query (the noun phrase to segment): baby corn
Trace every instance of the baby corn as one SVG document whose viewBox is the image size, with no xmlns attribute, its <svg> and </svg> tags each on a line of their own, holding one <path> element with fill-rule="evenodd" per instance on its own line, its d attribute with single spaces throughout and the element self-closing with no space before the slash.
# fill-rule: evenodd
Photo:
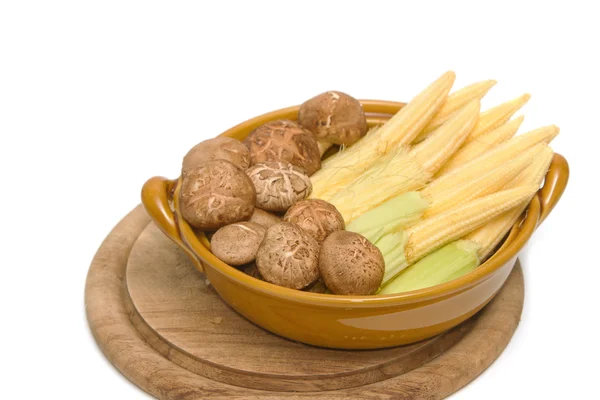
<svg viewBox="0 0 600 400">
<path fill-rule="evenodd" d="M 384 157 L 361 176 L 350 183 L 342 190 L 330 197 L 324 196 L 319 198 L 328 201 L 334 205 L 342 215 L 347 223 L 374 207 L 399 194 L 422 188 L 462 144 L 476 122 L 479 110 L 479 103 L 476 99 L 457 113 L 433 134 L 409 152 L 402 148 Z"/>
<path fill-rule="evenodd" d="M 439 191 L 426 187 L 420 191 L 411 191 L 395 196 L 361 215 L 346 225 L 346 230 L 359 233 L 374 243 L 384 236 L 401 230 L 416 223 L 423 218 L 434 216 L 468 201 L 491 194 L 509 185 L 532 161 L 529 153 L 524 153 L 505 165 L 498 167 L 474 180 L 463 180 L 460 175 L 456 177 L 457 185 L 447 189 Z M 385 254 L 384 249 L 379 249 Z"/>
<path fill-rule="evenodd" d="M 489 223 L 466 236 L 465 239 L 473 241 L 479 244 L 478 256 L 483 260 L 488 257 L 519 218 L 531 200 L 531 196 L 522 202 L 520 205 L 496 218 Z M 508 187 L 515 187 L 521 185 L 533 185 L 539 188 L 544 177 L 551 163 L 554 153 L 550 147 L 546 147 L 527 168 L 508 185 Z"/>
<path fill-rule="evenodd" d="M 456 175 L 461 174 L 464 179 L 473 179 L 482 173 L 486 173 L 495 168 L 509 161 L 519 154 L 532 148 L 541 143 L 550 143 L 552 139 L 558 135 L 559 131 L 558 127 L 554 125 L 553 125 L 531 131 L 525 134 L 516 136 L 509 140 L 498 145 L 489 151 L 474 159 L 464 164 L 450 170 L 437 178 L 428 185 L 433 188 L 441 188 L 445 189 L 453 186 L 456 182 Z M 541 150 L 542 147 L 537 150 Z"/>
<path fill-rule="evenodd" d="M 523 192 L 524 196 L 520 203 L 505 204 L 508 209 L 484 225 L 476 229 L 461 239 L 450 243 L 428 254 L 404 270 L 401 269 L 408 263 L 409 254 L 405 254 L 410 250 L 410 243 L 402 243 L 402 249 L 407 260 L 404 264 L 396 258 L 395 264 L 386 265 L 386 275 L 384 279 L 384 285 L 378 294 L 390 294 L 419 289 L 444 283 L 457 278 L 477 268 L 483 260 L 491 254 L 503 238 L 517 221 L 539 188 L 553 157 L 553 151 L 546 145 L 532 163 L 507 185 L 507 190 L 511 190 L 530 187 L 530 193 Z M 401 271 L 399 275 L 393 279 L 388 278 L 397 271 Z M 407 236 L 412 233 L 409 228 L 403 235 Z M 416 243 L 420 238 L 412 236 Z M 426 247 L 426 244 L 419 244 L 420 247 Z"/>
<path fill-rule="evenodd" d="M 498 127 L 507 121 L 529 100 L 530 96 L 528 93 L 486 111 L 481 114 L 478 122 L 467 140 L 469 142 L 476 139 L 482 135 Z"/>
<path fill-rule="evenodd" d="M 384 157 L 377 163 L 362 175 L 350 183 L 344 188 L 330 197 L 326 195 L 312 197 L 319 198 L 327 201 L 334 205 L 343 217 L 347 224 L 365 212 L 377 206 L 393 196 L 423 187 L 432 177 L 411 155 L 406 148 L 400 148 Z"/>
<path fill-rule="evenodd" d="M 520 204 L 535 193 L 539 187 L 532 185 L 525 185 L 491 194 L 465 203 L 437 215 L 420 221 L 404 230 L 402 245 L 394 251 L 402 256 L 388 257 L 393 260 L 386 264 L 383 282 L 383 286 L 409 265 L 413 264 L 428 254 L 484 225 L 499 215 Z M 384 236 L 375 244 L 388 239 Z"/>
<path fill-rule="evenodd" d="M 429 218 L 460 206 L 464 203 L 492 194 L 505 187 L 530 164 L 537 153 L 541 152 L 544 145 L 540 143 L 539 148 L 531 149 L 515 157 L 505 164 L 497 166 L 486 173 L 472 177 L 472 169 L 461 169 L 458 174 L 454 175 L 452 184 L 445 188 L 440 185 L 434 186 L 428 185 L 419 192 L 408 192 L 392 198 L 364 213 L 348 224 L 345 229 L 359 233 L 377 245 L 379 239 L 387 235 L 417 224 L 424 218 Z M 386 249 L 380 249 L 385 256 Z"/>
<path fill-rule="evenodd" d="M 313 198 L 325 198 L 340 190 L 363 173 L 382 156 L 388 153 L 411 143 L 417 135 L 433 117 L 443 103 L 454 81 L 455 76 L 454 72 L 447 72 L 412 100 L 380 128 L 370 133 L 348 148 L 332 156 L 322 163 L 322 168 L 311 177 L 313 188 Z"/>
<path fill-rule="evenodd" d="M 472 201 L 429 218 L 423 220 L 407 229 L 408 237 L 405 252 L 407 261 L 410 265 L 432 251 L 451 241 L 459 238 L 490 221 L 495 217 L 525 201 L 540 188 L 535 185 L 528 185 L 510 189 L 504 190 Z"/>
<path fill-rule="evenodd" d="M 487 173 L 484 173 L 472 180 L 461 180 L 457 179 L 457 184 L 451 188 L 438 192 L 427 187 L 421 190 L 421 195 L 430 201 L 430 204 L 423 216 L 427 218 L 443 212 L 463 202 L 472 200 L 493 193 L 502 189 L 526 168 L 532 161 L 532 157 L 526 152 L 505 164 L 496 168 Z"/>
<path fill-rule="evenodd" d="M 439 127 L 445 122 L 456 112 L 474 100 L 480 101 L 497 82 L 494 80 L 488 80 L 484 81 L 478 82 L 463 88 L 449 95 L 446 101 L 437 113 L 425 128 L 421 132 L 413 142 L 418 143 L 425 139 L 429 134 Z"/>
<path fill-rule="evenodd" d="M 435 174 L 455 153 L 461 146 L 477 122 L 480 108 L 480 104 L 479 100 L 474 100 L 458 112 L 441 127 L 430 135 L 427 139 L 413 147 L 411 153 L 416 160 L 430 173 Z"/>
<path fill-rule="evenodd" d="M 440 176 L 449 171 L 481 155 L 495 146 L 508 140 L 515 135 L 523 121 L 524 117 L 520 116 L 503 124 L 499 127 L 487 133 L 482 135 L 477 139 L 463 145 L 449 161 L 442 167 L 438 173 Z"/>
</svg>

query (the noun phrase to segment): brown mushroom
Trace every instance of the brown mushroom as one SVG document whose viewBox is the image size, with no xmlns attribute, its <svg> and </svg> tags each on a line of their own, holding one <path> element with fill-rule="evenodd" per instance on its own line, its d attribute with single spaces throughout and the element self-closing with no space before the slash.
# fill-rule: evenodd
<svg viewBox="0 0 600 400">
<path fill-rule="evenodd" d="M 269 211 L 278 212 L 284 212 L 297 201 L 302 200 L 308 197 L 312 190 L 312 185 L 309 177 L 299 168 L 289 163 L 269 161 L 251 166 L 246 172 L 255 186 L 256 192 L 256 207 Z"/>
<path fill-rule="evenodd" d="M 266 228 L 281 222 L 281 218 L 274 214 L 263 210 L 259 208 L 255 207 L 254 211 L 249 221 L 258 223 L 259 224 Z"/>
<path fill-rule="evenodd" d="M 199 165 L 190 170 L 182 179 L 180 198 L 180 207 L 183 218 L 192 226 L 204 230 L 215 230 L 225 225 L 250 219 L 256 200 L 256 195 L 253 183 L 245 173 L 230 162 L 223 160 L 213 160 Z"/>
<path fill-rule="evenodd" d="M 289 208 L 283 218 L 283 221 L 292 223 L 298 226 L 307 232 L 320 244 L 323 242 L 328 235 L 335 231 L 342 230 L 345 228 L 344 219 L 334 205 L 323 200 L 317 199 L 308 199 L 297 202 Z"/>
<path fill-rule="evenodd" d="M 308 287 L 304 289 L 304 290 L 308 292 L 325 294 L 326 293 L 331 293 L 326 286 L 321 277 L 317 281 Z"/>
<path fill-rule="evenodd" d="M 256 264 L 259 272 L 265 280 L 274 284 L 295 289 L 303 289 L 318 279 L 319 275 L 318 262 L 319 246 L 313 238 L 297 226 L 286 222 L 282 222 L 267 229 L 265 236 L 258 250 L 256 257 Z"/>
<path fill-rule="evenodd" d="M 246 146 L 241 142 L 235 139 L 228 137 L 219 136 L 218 137 L 206 140 L 196 145 L 187 153 L 183 159 L 182 168 L 182 175 L 185 175 L 196 166 L 205 162 L 220 159 L 228 161 L 232 163 L 242 170 L 246 170 L 249 166 L 250 160 L 249 152 Z"/>
<path fill-rule="evenodd" d="M 385 264 L 383 256 L 380 250 L 361 235 L 353 232 L 345 231 L 336 231 L 328 236 L 321 247 L 319 258 L 319 271 L 327 287 L 335 294 L 354 295 L 370 295 L 375 293 L 382 282 L 385 269 Z"/>
<path fill-rule="evenodd" d="M 337 91 L 329 91 L 318 95 L 308 100 L 301 105 L 298 115 L 298 120 L 299 124 L 314 133 L 317 137 L 321 155 L 333 144 L 343 145 L 347 146 L 353 144 L 366 134 L 367 130 L 367 122 L 363 107 L 359 101 L 345 93 Z"/>
<path fill-rule="evenodd" d="M 239 266 L 254 261 L 258 248 L 264 237 L 266 228 L 256 223 L 247 221 L 249 222 L 240 222 L 224 226 L 215 232 L 211 241 L 211 249 L 212 253 L 225 263 L 235 266 Z"/>
<path fill-rule="evenodd" d="M 253 278 L 258 279 L 264 281 L 264 279 L 258 270 L 255 262 L 252 262 L 242 267 L 241 270 L 246 274 L 253 277 Z"/>
<path fill-rule="evenodd" d="M 319 169 L 321 165 L 319 148 L 316 137 L 313 133 L 294 122 L 287 120 L 272 121 L 260 126 L 250 133 L 244 141 L 250 152 L 250 165 L 270 161 L 275 161 L 288 162 L 296 166 L 303 168 L 309 176 L 310 176 Z"/>
</svg>

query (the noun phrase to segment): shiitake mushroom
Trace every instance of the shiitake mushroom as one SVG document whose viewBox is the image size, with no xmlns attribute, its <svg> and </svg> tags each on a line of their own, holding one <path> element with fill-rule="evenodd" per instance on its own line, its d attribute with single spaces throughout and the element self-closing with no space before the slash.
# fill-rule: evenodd
<svg viewBox="0 0 600 400">
<path fill-rule="evenodd" d="M 252 166 L 246 171 L 252 182 L 256 190 L 256 207 L 264 210 L 276 212 L 284 212 L 295 203 L 308 197 L 312 190 L 312 185 L 310 179 L 303 170 L 287 162 L 281 162 L 270 161 L 262 163 L 256 164 Z"/>
<path fill-rule="evenodd" d="M 190 149 L 183 159 L 182 166 L 182 175 L 185 176 L 191 170 L 204 162 L 216 160 L 225 160 L 230 162 L 242 170 L 248 169 L 250 162 L 250 155 L 249 151 L 245 145 L 239 141 L 229 137 L 220 136 L 215 138 L 209 139 L 199 143 Z"/>
<path fill-rule="evenodd" d="M 225 263 L 234 266 L 238 266 L 250 263 L 255 260 L 256 255 L 258 248 L 264 237 L 266 229 L 265 227 L 254 222 L 247 221 L 230 224 L 222 227 L 213 234 L 211 241 L 211 249 L 212 253 Z"/>
<path fill-rule="evenodd" d="M 292 223 L 298 226 L 307 232 L 320 244 L 324 241 L 326 237 L 334 231 L 343 230 L 345 227 L 344 219 L 334 205 L 323 200 L 317 199 L 305 199 L 297 202 L 289 208 L 283 218 L 283 221 Z"/>
<path fill-rule="evenodd" d="M 212 237 L 211 246 L 214 254 L 228 264 L 241 267 L 247 274 L 281 286 L 318 292 L 330 291 L 336 294 L 366 295 L 375 293 L 383 279 L 384 261 L 380 250 L 359 234 L 345 231 L 343 217 L 332 204 L 316 199 L 306 200 L 312 189 L 309 177 L 320 168 L 320 155 L 330 144 L 351 145 L 366 134 L 367 129 L 366 118 L 361 103 L 343 92 L 331 91 L 320 94 L 302 104 L 298 117 L 298 123 L 286 120 L 271 121 L 257 128 L 242 143 L 232 138 L 219 137 L 202 142 L 192 148 L 183 159 L 180 204 L 183 217 L 196 229 L 217 230 Z M 282 222 L 278 216 L 267 211 L 286 212 Z"/>
<path fill-rule="evenodd" d="M 347 146 L 353 144 L 365 135 L 367 131 L 367 123 L 364 110 L 360 102 L 351 96 L 345 93 L 337 91 L 329 91 L 320 94 L 304 102 L 300 107 L 298 115 L 298 123 L 315 134 L 319 143 L 320 151 L 322 155 L 332 144 L 343 145 Z"/>
<path fill-rule="evenodd" d="M 280 217 L 274 214 L 255 207 L 252 215 L 249 221 L 257 223 L 265 227 L 265 229 L 282 221 Z"/>
<path fill-rule="evenodd" d="M 337 231 L 332 233 L 326 238 L 321 247 L 319 257 L 319 272 L 328 289 L 335 294 L 352 295 L 370 295 L 376 292 L 382 282 L 385 270 L 385 262 L 381 251 L 364 237 L 357 233 L 346 231 Z"/>
<path fill-rule="evenodd" d="M 315 135 L 311 132 L 294 122 L 289 120 L 275 120 L 260 126 L 250 133 L 243 142 L 248 147 L 250 154 L 250 165 L 271 161 L 286 162 L 301 168 L 310 176 L 321 167 L 321 156 Z"/>
<path fill-rule="evenodd" d="M 268 282 L 281 286 L 296 289 L 303 289 L 319 279 L 319 245 L 309 234 L 295 225 L 286 222 L 282 222 L 267 229 L 263 240 L 259 247 L 256 257 L 256 266 L 261 276 Z"/>
<path fill-rule="evenodd" d="M 215 160 L 202 163 L 191 169 L 182 178 L 180 197 L 180 208 L 183 218 L 193 227 L 204 230 L 212 231 L 229 224 L 246 220 L 251 217 L 256 201 L 256 193 L 253 183 L 245 173 L 229 161 L 221 160 Z"/>
</svg>

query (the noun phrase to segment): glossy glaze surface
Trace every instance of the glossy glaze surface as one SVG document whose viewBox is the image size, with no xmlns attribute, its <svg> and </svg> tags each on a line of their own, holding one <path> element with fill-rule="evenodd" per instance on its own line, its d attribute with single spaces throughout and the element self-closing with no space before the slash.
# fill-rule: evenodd
<svg viewBox="0 0 600 400">
<path fill-rule="evenodd" d="M 533 233 L 539 222 L 545 219 L 559 199 L 566 187 L 569 171 L 566 159 L 556 154 L 546 178 L 545 185 L 531 202 L 521 223 L 516 225 L 500 249 L 487 261 L 474 271 L 460 278 L 442 285 L 401 294 L 381 296 L 333 296 L 292 290 L 257 280 L 220 261 L 210 251 L 206 237 L 197 238 L 192 229 L 182 218 L 177 207 L 178 201 L 177 181 L 156 177 L 149 180 L 142 190 L 142 201 L 149 214 L 166 235 L 185 250 L 200 271 L 204 272 L 222 298 L 236 310 L 253 322 L 268 330 L 288 338 L 315 345 L 334 348 L 357 349 L 382 348 L 415 342 L 438 334 L 458 324 L 471 316 L 488 303 L 502 286 L 514 266 L 518 253 Z M 222 134 L 241 140 L 256 127 L 268 121 L 282 118 L 295 119 L 299 107 L 291 107 L 262 115 L 238 125 Z M 380 123 L 400 109 L 402 103 L 379 101 L 362 101 L 370 124 Z"/>
</svg>

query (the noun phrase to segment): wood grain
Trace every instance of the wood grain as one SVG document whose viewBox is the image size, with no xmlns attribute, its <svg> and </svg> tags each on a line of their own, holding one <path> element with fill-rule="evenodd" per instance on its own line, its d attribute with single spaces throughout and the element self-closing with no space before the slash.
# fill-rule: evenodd
<svg viewBox="0 0 600 400">
<path fill-rule="evenodd" d="M 427 363 L 395 377 L 356 387 L 322 392 L 281 392 L 250 389 L 221 382 L 194 373 L 189 365 L 180 366 L 159 353 L 153 346 L 160 347 L 160 343 L 149 344 L 143 337 L 152 338 L 147 332 L 140 333 L 132 321 L 143 331 L 143 325 L 162 336 L 170 327 L 151 326 L 138 321 L 133 303 L 129 302 L 125 280 L 128 259 L 131 255 L 136 241 L 150 221 L 142 207 L 137 207 L 113 229 L 98 251 L 89 270 L 85 297 L 88 320 L 92 331 L 101 349 L 110 361 L 135 384 L 157 398 L 185 400 L 192 399 L 359 399 L 441 399 L 456 391 L 475 378 L 495 360 L 506 346 L 518 324 L 523 304 L 523 281 L 520 266 L 516 267 L 502 290 L 488 306 L 475 317 L 460 326 L 462 336 L 454 346 Z M 211 315 L 215 331 L 222 325 L 224 330 L 228 327 L 231 310 L 216 308 Z M 241 361 L 236 364 L 239 371 L 268 374 L 273 372 L 267 368 L 243 369 Z M 355 356 L 350 363 L 353 367 L 345 370 L 353 372 L 365 362 L 361 356 Z M 321 371 L 335 374 L 333 366 L 341 362 L 333 357 Z M 180 289 L 196 293 L 199 289 L 198 282 L 189 282 Z M 286 374 L 295 378 L 301 377 L 307 373 L 301 369 L 295 372 L 288 368 Z M 394 358 L 380 356 L 371 365 Z M 304 355 L 328 350 L 309 348 Z M 260 329 L 247 322 L 249 332 Z M 255 331 L 261 341 L 271 341 Z M 295 357 L 291 357 L 290 366 L 297 363 Z M 227 352 L 227 345 L 222 343 L 220 349 Z M 148 228 L 146 235 L 152 236 L 152 228 Z M 224 355 L 221 360 L 231 360 L 232 357 Z M 183 265 L 173 265 L 177 272 Z M 210 331 L 209 326 L 203 326 L 204 331 Z M 284 339 L 275 338 L 280 341 L 292 343 Z M 239 336 L 234 343 L 240 343 Z M 171 346 L 163 340 L 163 345 Z"/>
</svg>

